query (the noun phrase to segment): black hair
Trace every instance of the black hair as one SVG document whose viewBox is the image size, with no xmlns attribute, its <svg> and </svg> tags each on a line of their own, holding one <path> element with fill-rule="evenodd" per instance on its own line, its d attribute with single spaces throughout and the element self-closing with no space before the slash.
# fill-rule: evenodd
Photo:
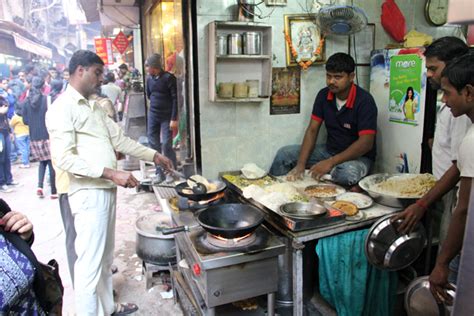
<svg viewBox="0 0 474 316">
<path fill-rule="evenodd" d="M 104 78 L 105 80 L 104 79 L 104 84 L 111 83 L 115 82 L 115 75 L 111 72 L 109 72 L 105 74 Z"/>
<path fill-rule="evenodd" d="M 409 97 L 408 92 L 411 91 L 412 93 L 411 101 L 412 100 L 414 100 L 415 96 L 413 88 L 410 86 L 409 88 L 408 86 L 406 93 L 405 102 L 409 100 Z"/>
<path fill-rule="evenodd" d="M 474 53 L 469 53 L 452 60 L 446 67 L 442 73 L 442 77 L 446 77 L 452 86 L 460 93 L 465 86 L 469 84 L 474 86 Z"/>
<path fill-rule="evenodd" d="M 8 106 L 8 101 L 2 96 L 0 94 L 0 105 L 2 105 L 7 104 Z"/>
<path fill-rule="evenodd" d="M 52 70 L 57 71 L 57 70 L 54 66 L 50 66 L 48 69 L 48 70 Z"/>
<path fill-rule="evenodd" d="M 121 64 L 118 68 L 120 69 L 124 69 L 128 70 L 128 66 L 127 65 L 123 63 L 124 64 Z"/>
<path fill-rule="evenodd" d="M 78 67 L 78 66 L 89 67 L 95 64 L 105 65 L 102 59 L 96 54 L 91 51 L 85 50 L 77 50 L 72 56 L 69 63 L 69 72 L 71 75 L 75 72 Z"/>
<path fill-rule="evenodd" d="M 344 72 L 349 74 L 354 72 L 355 70 L 355 63 L 353 58 L 349 55 L 345 53 L 336 53 L 329 57 L 329 58 L 326 63 L 325 67 L 327 72 Z"/>
<path fill-rule="evenodd" d="M 447 36 L 438 39 L 431 43 L 426 49 L 424 53 L 426 58 L 434 57 L 441 61 L 446 63 L 450 61 L 456 57 L 462 56 L 468 52 L 469 48 L 462 40 L 456 37 L 452 36 Z"/>
</svg>

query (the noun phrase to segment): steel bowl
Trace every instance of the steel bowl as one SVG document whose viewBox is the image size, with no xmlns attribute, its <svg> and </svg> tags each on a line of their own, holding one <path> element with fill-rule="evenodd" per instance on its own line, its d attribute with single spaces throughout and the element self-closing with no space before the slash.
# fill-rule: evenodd
<svg viewBox="0 0 474 316">
<path fill-rule="evenodd" d="M 393 214 L 389 214 L 376 221 L 367 234 L 365 242 L 365 253 L 367 258 L 370 263 L 380 269 L 394 271 L 402 269 L 408 266 L 418 258 L 426 244 L 426 236 L 424 228 L 419 222 L 413 231 L 407 234 L 402 234 L 397 231 L 397 227 L 401 223 L 401 219 L 392 223 Z"/>
<path fill-rule="evenodd" d="M 359 186 L 371 196 L 374 200 L 376 202 L 383 205 L 396 208 L 404 208 L 414 203 L 419 197 L 409 197 L 411 198 L 403 197 L 399 197 L 381 193 L 369 189 L 374 185 L 381 182 L 386 180 L 394 176 L 399 176 L 402 174 L 391 174 L 385 173 L 383 174 L 374 174 L 366 177 L 359 181 Z M 409 176 L 413 174 L 405 174 Z"/>
<path fill-rule="evenodd" d="M 292 203 L 287 203 L 280 206 L 280 213 L 285 216 L 293 218 L 302 219 L 310 219 L 316 217 L 322 216 L 322 215 L 326 214 L 326 208 L 318 203 L 310 202 L 290 202 Z"/>
<path fill-rule="evenodd" d="M 414 280 L 409 284 L 405 293 L 405 300 L 404 298 L 405 308 L 408 316 L 432 316 L 451 315 L 451 307 L 443 304 L 437 304 L 429 288 L 429 276 L 422 276 Z M 448 294 L 454 298 L 455 292 L 451 290 L 448 290 Z"/>
</svg>

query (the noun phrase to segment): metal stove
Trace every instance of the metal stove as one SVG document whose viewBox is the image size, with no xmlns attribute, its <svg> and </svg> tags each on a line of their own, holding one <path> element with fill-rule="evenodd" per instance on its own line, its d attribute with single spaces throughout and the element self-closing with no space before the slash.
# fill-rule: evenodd
<svg viewBox="0 0 474 316">
<path fill-rule="evenodd" d="M 278 289 L 278 256 L 284 252 L 286 246 L 266 227 L 262 225 L 250 235 L 240 239 L 227 240 L 208 234 L 202 227 L 192 228 L 190 232 L 179 233 L 175 235 L 178 262 L 186 261 L 186 267 L 178 263 L 178 268 L 190 289 L 193 296 L 192 300 L 198 307 L 203 315 L 216 315 L 215 308 L 226 304 L 267 294 L 267 308 L 261 314 L 274 315 L 275 299 L 275 293 Z M 197 224 L 192 210 L 182 210 L 172 213 L 173 222 L 177 225 L 185 225 L 190 227 Z"/>
</svg>

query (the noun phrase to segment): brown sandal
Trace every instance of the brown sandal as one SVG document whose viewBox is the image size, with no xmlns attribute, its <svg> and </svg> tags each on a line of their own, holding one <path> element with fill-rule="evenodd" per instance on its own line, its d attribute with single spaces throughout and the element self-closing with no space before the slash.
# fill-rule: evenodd
<svg viewBox="0 0 474 316">
<path fill-rule="evenodd" d="M 112 315 L 112 316 L 116 316 L 132 314 L 138 310 L 138 306 L 136 304 L 130 303 L 116 303 L 115 306 L 115 311 Z"/>
</svg>

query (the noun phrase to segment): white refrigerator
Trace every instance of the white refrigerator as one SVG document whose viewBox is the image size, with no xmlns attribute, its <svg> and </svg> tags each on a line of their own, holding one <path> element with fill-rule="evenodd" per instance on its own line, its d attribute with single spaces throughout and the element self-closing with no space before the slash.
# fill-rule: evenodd
<svg viewBox="0 0 474 316">
<path fill-rule="evenodd" d="M 399 173 L 419 173 L 422 168 L 422 153 L 427 151 L 422 149 L 425 124 L 425 107 L 427 83 L 425 65 L 425 59 L 422 53 L 424 48 L 404 48 L 402 49 L 394 49 L 374 50 L 371 55 L 370 91 L 378 107 L 377 154 L 374 172 Z"/>
</svg>

